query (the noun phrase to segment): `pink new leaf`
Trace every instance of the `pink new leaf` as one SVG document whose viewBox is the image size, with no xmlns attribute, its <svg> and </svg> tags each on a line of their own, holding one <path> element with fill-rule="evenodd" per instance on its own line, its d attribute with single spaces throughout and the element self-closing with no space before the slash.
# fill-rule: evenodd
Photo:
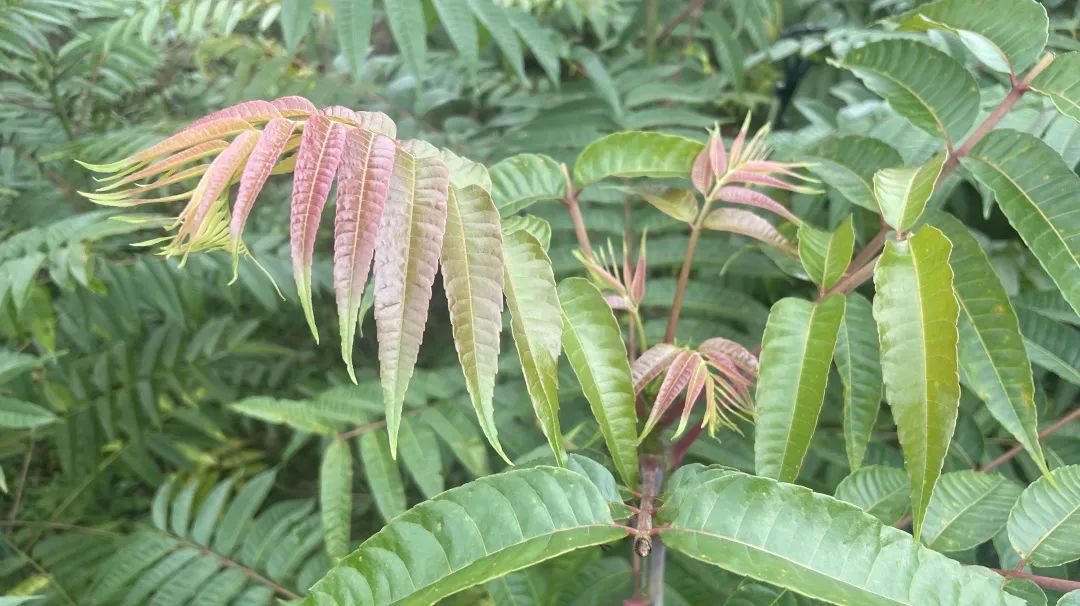
<svg viewBox="0 0 1080 606">
<path fill-rule="evenodd" d="M 392 454 L 396 457 L 397 436 L 405 394 L 412 376 L 427 320 L 428 309 L 446 227 L 449 174 L 436 149 L 424 142 L 410 141 L 403 144 L 396 154 L 387 203 L 380 223 L 374 270 L 374 314 L 378 335 L 381 380 L 386 408 L 386 416 Z"/>
<path fill-rule="evenodd" d="M 678 425 L 672 437 L 674 439 L 680 436 L 685 429 L 690 415 L 696 402 L 701 395 L 707 383 L 710 379 L 707 366 L 701 357 L 697 355 L 697 364 L 687 385 L 683 408 Z"/>
<path fill-rule="evenodd" d="M 753 380 L 757 377 L 758 367 L 758 358 L 746 348 L 737 342 L 720 337 L 714 337 L 702 342 L 698 347 L 698 351 L 708 356 L 720 354 L 727 357 L 734 361 L 737 366 Z"/>
<path fill-rule="evenodd" d="M 691 180 L 696 190 L 706 197 L 713 187 L 714 179 L 714 171 L 712 165 L 710 152 L 707 144 L 699 153 L 696 157 L 691 169 Z"/>
<path fill-rule="evenodd" d="M 681 350 L 671 362 L 666 375 L 658 391 L 649 416 L 643 428 L 639 438 L 639 444 L 649 434 L 678 396 L 688 385 L 701 358 L 697 353 L 684 350 Z"/>
<path fill-rule="evenodd" d="M 192 129 L 207 123 L 224 118 L 240 118 L 254 125 L 274 118 L 281 117 L 280 111 L 270 102 L 262 100 L 253 100 L 234 105 L 214 112 L 196 120 L 189 124 L 184 130 Z"/>
<path fill-rule="evenodd" d="M 181 244 L 186 238 L 198 233 L 203 221 L 213 204 L 225 194 L 234 175 L 238 172 L 252 150 L 258 138 L 258 131 L 247 130 L 235 138 L 223 152 L 214 159 L 196 187 L 186 208 L 180 213 L 180 218 L 183 223 L 176 235 L 176 243 Z"/>
<path fill-rule="evenodd" d="M 730 174 L 729 181 L 761 185 L 795 192 L 812 194 L 821 192 L 812 187 L 799 185 L 787 182 L 773 176 L 756 172 L 741 170 L 737 170 Z"/>
<path fill-rule="evenodd" d="M 107 172 L 149 160 L 165 154 L 169 154 L 184 149 L 212 140 L 231 137 L 245 131 L 252 130 L 252 125 L 242 118 L 226 117 L 201 124 L 181 131 L 153 145 L 111 165 L 106 165 Z"/>
<path fill-rule="evenodd" d="M 396 147 L 393 141 L 365 130 L 348 129 L 343 157 L 338 173 L 336 212 L 334 223 L 334 264 L 333 273 L 341 340 L 341 352 L 351 379 L 356 382 L 352 359 L 353 342 L 358 322 L 361 303 L 377 240 L 379 226 L 388 194 Z"/>
<path fill-rule="evenodd" d="M 720 208 L 709 213 L 704 222 L 704 226 L 709 229 L 729 232 L 750 237 L 758 240 L 776 248 L 789 255 L 795 255 L 795 249 L 791 242 L 770 223 L 763 218 L 751 212 L 732 208 Z"/>
<path fill-rule="evenodd" d="M 726 202 L 752 206 L 768 210 L 780 216 L 797 225 L 801 225 L 801 220 L 793 214 L 779 202 L 760 192 L 737 186 L 727 186 L 720 189 L 718 193 L 718 199 Z"/>
<path fill-rule="evenodd" d="M 631 365 L 631 377 L 635 393 L 640 393 L 645 386 L 667 369 L 678 354 L 683 350 L 673 345 L 666 343 L 660 343 L 643 352 Z"/>
<path fill-rule="evenodd" d="M 313 314 L 311 298 L 311 273 L 314 245 L 323 209 L 344 151 L 346 128 L 320 113 L 308 119 L 303 132 L 295 166 L 290 218 L 290 233 L 293 270 L 300 302 L 312 333 L 317 343 L 319 338 Z"/>
<path fill-rule="evenodd" d="M 229 145 L 228 140 L 214 139 L 178 152 L 150 165 L 106 186 L 99 188 L 98 192 L 103 192 L 166 172 L 174 170 L 190 162 L 221 152 Z"/>
<path fill-rule="evenodd" d="M 448 197 L 446 231 L 442 249 L 442 274 L 456 349 L 465 378 L 466 386 L 485 437 L 500 456 L 508 463 L 512 464 L 499 442 L 494 415 L 494 387 L 498 364 L 503 305 L 504 251 L 498 210 L 487 191 L 476 184 L 460 189 L 451 186 Z"/>
<path fill-rule="evenodd" d="M 230 236 L 234 258 L 234 270 L 243 230 L 255 200 L 261 191 L 266 181 L 282 153 L 295 126 L 293 122 L 284 118 L 274 118 L 267 123 L 250 155 L 249 160 L 242 173 L 239 187 L 230 222 Z"/>
<path fill-rule="evenodd" d="M 313 114 L 317 113 L 317 109 L 310 101 L 305 98 L 297 96 L 286 96 L 275 99 L 270 102 L 285 118 L 303 118 Z"/>
</svg>

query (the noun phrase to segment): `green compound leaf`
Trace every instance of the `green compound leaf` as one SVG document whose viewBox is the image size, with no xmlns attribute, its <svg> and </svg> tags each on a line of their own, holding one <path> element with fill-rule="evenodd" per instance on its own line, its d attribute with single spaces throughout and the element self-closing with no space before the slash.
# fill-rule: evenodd
<svg viewBox="0 0 1080 606">
<path fill-rule="evenodd" d="M 550 467 L 533 467 L 485 477 L 449 491 L 418 505 L 390 522 L 313 586 L 305 605 L 358 604 L 377 606 L 426 606 L 456 592 L 577 549 L 612 542 L 626 536 L 626 531 L 613 525 L 607 501 L 589 479 L 570 470 Z"/>
<path fill-rule="evenodd" d="M 959 362 L 968 381 L 996 419 L 1021 443 L 1044 473 L 1048 470 L 1038 436 L 1038 423 L 1034 397 L 1035 391 L 1031 367 L 1016 315 L 1009 298 L 989 259 L 975 238 L 958 219 L 944 213 L 937 213 L 932 220 L 948 237 L 953 247 L 949 261 L 954 273 L 954 290 L 962 311 L 963 320 L 960 325 Z"/>
<path fill-rule="evenodd" d="M 1022 606 L 1024 602 L 1001 591 L 1001 578 L 979 567 L 967 567 L 917 544 L 908 534 L 888 526 L 854 506 L 801 487 L 731 471 L 688 478 L 665 497 L 665 505 L 657 515 L 662 523 L 670 525 L 659 532 L 667 548 L 719 567 L 831 603 L 882 606 L 945 604 L 952 606 Z"/>
<path fill-rule="evenodd" d="M 859 469 L 879 413 L 883 388 L 879 343 L 870 302 L 859 294 L 851 293 L 847 295 L 847 303 L 844 318 L 839 331 L 834 355 L 839 376 L 843 385 L 843 423 L 845 444 L 850 468 L 853 472 Z"/>
<path fill-rule="evenodd" d="M 833 295 L 816 304 L 798 298 L 785 298 L 773 306 L 764 334 L 756 398 L 757 422 L 755 432 L 755 466 L 757 474 L 792 483 L 797 477 L 815 430 L 822 405 L 833 353 L 846 302 L 842 295 Z"/>
<path fill-rule="evenodd" d="M 894 109 L 921 129 L 954 142 L 961 140 L 971 127 L 979 111 L 980 98 L 978 85 L 970 73 L 957 61 L 948 55 L 926 44 L 909 40 L 889 39 L 870 43 L 850 51 L 837 64 L 855 73 L 871 90 L 885 98 Z"/>
<path fill-rule="evenodd" d="M 993 190 L 998 203 L 1007 218 L 1056 284 L 1072 307 L 1080 313 L 1080 213 L 1075 212 L 1080 203 L 1080 178 L 1053 149 L 1030 134 L 1003 129 L 992 132 L 982 139 L 961 162 L 979 181 Z"/>
<path fill-rule="evenodd" d="M 638 471 L 636 399 L 625 348 L 620 329 L 610 308 L 597 288 L 583 278 L 569 278 L 559 284 L 558 293 L 562 308 L 563 344 L 567 357 L 597 421 L 617 471 L 627 486 L 636 486 Z"/>
<path fill-rule="evenodd" d="M 926 513 L 923 529 L 923 542 L 929 547 L 941 552 L 954 552 L 972 548 L 989 540 L 1005 526 L 1011 510 L 1022 490 L 1021 486 L 999 474 L 985 473 L 969 470 L 942 474 Z"/>
<path fill-rule="evenodd" d="M 923 518 L 946 456 L 956 422 L 960 392 L 957 367 L 957 324 L 959 309 L 953 291 L 953 274 L 948 262 L 951 245 L 941 232 L 930 226 L 924 226 L 908 241 L 889 241 L 875 269 L 874 278 L 877 295 L 874 300 L 873 313 L 878 327 L 886 398 L 892 410 L 910 481 L 915 537 L 920 536 Z"/>
<path fill-rule="evenodd" d="M 843 275 L 851 259 L 855 238 L 853 218 L 850 214 L 832 233 L 815 228 L 806 222 L 799 227 L 798 240 L 799 256 L 805 270 L 812 281 L 825 291 L 832 287 Z"/>
</svg>

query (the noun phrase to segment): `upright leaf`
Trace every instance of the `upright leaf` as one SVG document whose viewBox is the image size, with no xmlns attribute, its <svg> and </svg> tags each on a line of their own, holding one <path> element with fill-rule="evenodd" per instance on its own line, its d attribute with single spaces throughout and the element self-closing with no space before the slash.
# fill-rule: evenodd
<svg viewBox="0 0 1080 606">
<path fill-rule="evenodd" d="M 558 361 L 562 346 L 563 329 L 562 314 L 550 261 L 542 247 L 530 233 L 523 230 L 505 234 L 505 262 L 504 291 L 511 318 L 511 330 L 525 382 L 537 418 L 559 465 L 564 464 L 566 455 L 563 445 L 559 419 L 558 376 Z"/>
<path fill-rule="evenodd" d="M 386 435 L 380 431 L 367 431 L 359 437 L 359 451 L 363 469 L 363 475 L 370 489 L 377 508 L 383 519 L 388 521 L 406 510 L 406 498 L 398 464 L 392 457 Z"/>
<path fill-rule="evenodd" d="M 454 593 L 576 549 L 612 542 L 626 536 L 626 531 L 613 525 L 608 502 L 588 478 L 569 470 L 549 467 L 532 467 L 486 477 L 444 493 L 409 510 L 380 530 L 312 587 L 312 604 L 432 604 Z"/>
<path fill-rule="evenodd" d="M 333 0 L 334 20 L 339 47 L 351 73 L 358 78 L 360 74 L 360 70 L 367 55 L 374 18 L 374 0 Z"/>
<path fill-rule="evenodd" d="M 374 285 L 374 315 L 378 332 L 380 372 L 385 404 L 391 455 L 396 456 L 397 433 L 406 390 L 413 373 L 424 331 L 447 220 L 448 172 L 435 149 L 426 143 L 409 141 L 398 150 L 391 179 L 387 204 L 382 217 L 375 256 Z"/>
<path fill-rule="evenodd" d="M 883 389 L 879 342 L 870 303 L 858 293 L 849 293 L 847 297 L 845 315 L 838 334 L 835 355 L 836 365 L 843 387 L 843 430 L 847 456 L 852 472 L 858 470 L 864 458 L 879 412 Z"/>
<path fill-rule="evenodd" d="M 889 225 L 902 232 L 912 228 L 921 216 L 932 193 L 936 182 L 941 172 L 945 158 L 945 154 L 938 154 L 922 166 L 883 169 L 874 174 L 874 192 L 879 204 L 882 216 Z"/>
<path fill-rule="evenodd" d="M 338 312 L 342 356 L 352 380 L 356 382 L 352 359 L 354 337 L 360 318 L 360 309 L 378 236 L 378 230 L 383 214 L 395 159 L 396 146 L 392 140 L 367 130 L 351 129 L 347 134 L 342 162 L 338 175 L 336 211 L 334 223 L 334 285 Z"/>
<path fill-rule="evenodd" d="M 346 134 L 345 127 L 322 114 L 310 117 L 306 122 L 296 160 L 290 218 L 290 232 L 293 272 L 301 305 L 314 338 L 318 342 L 319 338 L 314 318 L 311 299 L 311 269 L 315 241 L 322 212 L 334 178 L 344 152 Z"/>
<path fill-rule="evenodd" d="M 1080 314 L 1080 214 L 1075 211 L 1080 202 L 1080 178 L 1053 149 L 1030 134 L 1003 129 L 992 132 L 982 139 L 961 162 L 979 181 L 993 190 L 999 205 L 1010 222 L 1056 284 L 1072 307 Z"/>
<path fill-rule="evenodd" d="M 599 290 L 584 278 L 568 278 L 558 285 L 558 294 L 562 308 L 563 344 L 567 357 L 598 423 L 616 469 L 627 486 L 636 486 L 638 471 L 637 442 L 637 419 L 635 407 L 635 397 L 626 350 L 618 324 Z"/>
<path fill-rule="evenodd" d="M 919 538 L 925 512 L 943 465 L 956 422 L 960 394 L 957 367 L 957 324 L 959 309 L 953 291 L 953 275 L 947 261 L 952 247 L 941 231 L 926 225 L 907 241 L 889 241 L 873 273 L 877 295 L 874 300 L 873 314 L 878 327 L 886 398 L 892 410 L 910 481 L 915 536 Z"/>
<path fill-rule="evenodd" d="M 516 74 L 524 81 L 527 77 L 524 71 L 523 52 L 517 36 L 507 15 L 507 11 L 504 7 L 496 5 L 492 0 L 467 0 L 477 18 L 487 29 L 495 43 L 514 69 Z"/>
<path fill-rule="evenodd" d="M 842 277 L 850 262 L 854 246 L 855 237 L 853 218 L 851 215 L 832 232 L 823 231 L 805 223 L 799 227 L 798 238 L 799 257 L 807 274 L 823 291 L 827 291 Z"/>
<path fill-rule="evenodd" d="M 422 80 L 426 69 L 426 24 L 421 0 L 385 0 L 385 9 L 388 25 L 398 49 L 410 74 L 418 81 Z"/>
<path fill-rule="evenodd" d="M 1040 478 L 1025 488 L 1011 513 L 1007 525 L 1010 542 L 1024 562 L 1035 566 L 1046 567 L 1062 565 L 1080 559 L 1080 543 L 1076 539 L 1080 530 L 1080 465 L 1072 465 L 1054 469 L 1049 475 Z"/>
<path fill-rule="evenodd" d="M 954 274 L 954 290 L 964 318 L 960 325 L 958 354 L 960 364 L 968 381 L 993 415 L 1026 449 L 1043 473 L 1048 471 L 1039 438 L 1032 372 L 1017 317 L 1009 298 L 989 259 L 978 242 L 960 221 L 950 215 L 942 213 L 932 219 L 953 244 L 949 261 Z"/>
<path fill-rule="evenodd" d="M 296 50 L 300 42 L 307 32 L 314 14 L 315 0 L 282 0 L 281 15 L 281 22 L 282 32 L 286 47 L 290 53 Z"/>
<path fill-rule="evenodd" d="M 1030 84 L 1032 89 L 1050 98 L 1060 112 L 1080 123 L 1080 65 L 1080 52 L 1074 52 L 1057 56 L 1050 65 L 1033 79 Z"/>
<path fill-rule="evenodd" d="M 479 61 L 479 37 L 475 19 L 468 4 L 468 0 L 433 0 L 433 5 L 447 34 L 454 46 L 470 68 L 475 70 Z"/>
<path fill-rule="evenodd" d="M 348 553 L 351 534 L 352 500 L 352 455 L 347 440 L 334 439 L 324 453 L 319 476 L 319 497 L 323 534 L 327 554 L 333 559 L 344 557 Z"/>
<path fill-rule="evenodd" d="M 938 486 L 927 510 L 923 530 L 923 544 L 941 552 L 954 552 L 972 548 L 989 540 L 1005 526 L 1012 508 L 1021 492 L 1021 486 L 999 474 L 983 473 L 971 470 L 963 470 L 942 475 Z"/>
<path fill-rule="evenodd" d="M 899 153 L 887 144 L 877 139 L 861 135 L 846 135 L 827 139 L 807 150 L 807 154 L 814 162 L 808 169 L 854 204 L 878 213 L 879 209 L 873 187 L 873 178 L 875 173 L 882 169 L 901 165 L 903 161 Z"/>
<path fill-rule="evenodd" d="M 756 398 L 757 419 L 754 444 L 756 473 L 785 482 L 795 482 L 817 425 L 839 328 L 844 315 L 846 301 L 842 295 L 833 295 L 815 304 L 798 298 L 784 298 L 772 307 L 763 338 Z"/>
<path fill-rule="evenodd" d="M 576 187 L 581 188 L 609 177 L 647 177 L 658 178 L 679 177 L 688 178 L 695 159 L 703 147 L 702 143 L 687 138 L 654 132 L 629 131 L 611 134 L 589 144 L 579 155 L 574 165 L 573 180 Z"/>
<path fill-rule="evenodd" d="M 967 567 L 918 545 L 908 534 L 888 526 L 855 507 L 801 487 L 734 472 L 686 482 L 666 498 L 658 517 L 664 525 L 659 534 L 668 548 L 739 574 L 783 587 L 807 596 L 834 603 L 879 606 L 946 604 L 953 606 L 1023 606 L 1023 602 L 1002 591 L 1000 579 L 983 568 Z"/>
<path fill-rule="evenodd" d="M 900 18 L 901 27 L 911 30 L 943 29 L 954 32 L 983 64 L 996 71 L 1019 74 L 1037 60 L 1047 42 L 1049 22 L 1046 9 L 1036 0 L 981 0 L 977 4 L 963 0 L 939 0 L 919 7 Z"/>
<path fill-rule="evenodd" d="M 900 39 L 888 39 L 870 43 L 850 51 L 838 62 L 839 66 L 851 70 L 872 90 L 886 99 L 894 109 L 918 127 L 934 135 L 943 136 L 950 141 L 959 141 L 969 130 L 978 114 L 980 99 L 978 86 L 971 74 L 957 61 L 948 55 L 928 45 L 916 41 Z"/>
<path fill-rule="evenodd" d="M 494 416 L 494 387 L 498 364 L 503 305 L 503 245 L 498 212 L 487 192 L 475 185 L 462 189 L 451 188 L 447 201 L 447 220 L 441 260 L 444 286 L 447 297 L 455 345 L 465 377 L 466 386 L 485 435 L 498 454 L 510 463 L 499 442 Z"/>
</svg>

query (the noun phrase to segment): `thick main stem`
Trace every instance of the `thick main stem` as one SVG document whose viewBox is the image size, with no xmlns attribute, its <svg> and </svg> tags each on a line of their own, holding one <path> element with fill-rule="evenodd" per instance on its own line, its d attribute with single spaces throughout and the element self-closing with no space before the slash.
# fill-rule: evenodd
<svg viewBox="0 0 1080 606">
<path fill-rule="evenodd" d="M 1046 589 L 1058 592 L 1065 593 L 1076 590 L 1080 590 L 1080 582 L 1069 580 L 1031 574 L 1016 570 L 992 569 L 995 572 L 1005 577 L 1024 579 L 1029 580 Z"/>
</svg>

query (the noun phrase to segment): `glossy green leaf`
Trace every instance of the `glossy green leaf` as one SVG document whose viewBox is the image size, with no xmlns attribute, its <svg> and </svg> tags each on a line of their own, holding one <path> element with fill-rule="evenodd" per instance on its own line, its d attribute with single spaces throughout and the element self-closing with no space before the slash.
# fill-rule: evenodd
<svg viewBox="0 0 1080 606">
<path fill-rule="evenodd" d="M 505 295 L 511 318 L 511 330 L 525 382 L 537 418 L 559 464 L 564 464 L 566 457 L 559 420 L 558 373 L 558 360 L 562 348 L 563 320 L 550 261 L 540 244 L 529 232 L 522 230 L 505 235 Z"/>
<path fill-rule="evenodd" d="M 1026 606 L 1047 606 L 1048 603 L 1046 594 L 1038 584 L 1031 580 L 1019 578 L 1012 578 L 1007 579 L 1003 587 L 1006 592 L 1020 598 L 1025 602 Z"/>
<path fill-rule="evenodd" d="M 667 496 L 658 518 L 670 526 L 659 532 L 667 548 L 734 572 L 833 603 L 878 606 L 945 604 L 952 606 L 1022 606 L 1023 602 L 1001 591 L 1001 580 L 984 569 L 967 567 L 918 545 L 909 534 L 885 525 L 856 507 L 797 486 L 735 472 L 730 472 L 703 482 L 689 481 Z"/>
<path fill-rule="evenodd" d="M 547 221 L 534 215 L 527 214 L 508 217 L 502 220 L 502 227 L 504 238 L 510 234 L 517 231 L 524 231 L 537 240 L 543 250 L 547 251 L 550 245 L 552 233 L 551 224 Z"/>
<path fill-rule="evenodd" d="M 854 247 L 855 236 L 853 218 L 850 214 L 833 232 L 817 229 L 806 222 L 799 227 L 798 238 L 799 257 L 810 279 L 824 291 L 832 287 L 843 275 L 851 259 Z"/>
<path fill-rule="evenodd" d="M 519 154 L 500 161 L 489 167 L 492 184 L 492 198 L 504 217 L 525 209 L 535 203 L 546 200 L 561 200 L 566 194 L 566 182 L 558 164 L 549 157 L 541 154 Z"/>
<path fill-rule="evenodd" d="M 960 392 L 957 367 L 957 325 L 959 310 L 953 291 L 953 274 L 947 262 L 951 249 L 950 243 L 941 232 L 930 226 L 924 226 L 908 241 L 889 241 L 875 268 L 874 279 L 877 295 L 874 300 L 873 314 L 878 327 L 886 399 L 892 410 L 910 481 L 915 536 L 919 537 L 924 515 L 945 459 L 956 422 Z"/>
<path fill-rule="evenodd" d="M 873 177 L 881 169 L 899 166 L 903 163 L 903 159 L 897 151 L 884 142 L 874 138 L 861 135 L 847 135 L 829 138 L 805 151 L 813 164 L 807 168 L 828 185 L 835 189 L 852 203 L 875 212 L 880 212 L 874 192 Z"/>
<path fill-rule="evenodd" d="M 757 422 L 755 428 L 755 468 L 758 474 L 787 482 L 795 482 L 811 442 L 822 406 L 833 352 L 844 313 L 846 300 L 842 295 L 833 295 L 815 304 L 798 298 L 786 298 L 773 305 L 763 338 L 756 398 Z"/>
<path fill-rule="evenodd" d="M 623 191 L 639 196 L 653 207 L 676 220 L 686 223 L 694 221 L 698 214 L 698 201 L 693 191 L 681 188 L 667 188 L 660 190 L 654 190 L 639 188 L 624 188 Z"/>
<path fill-rule="evenodd" d="M 401 54 L 408 71 L 418 80 L 422 79 L 426 70 L 426 59 L 427 52 L 425 19 L 421 0 L 385 0 L 386 21 L 392 34 L 398 50 Z"/>
<path fill-rule="evenodd" d="M 1080 465 L 1072 465 L 1054 469 L 1049 475 L 1039 478 L 1024 490 L 1009 516 L 1007 528 L 1010 541 L 1024 562 L 1035 566 L 1048 567 L 1061 565 L 1080 559 L 1080 541 L 1076 541 L 1080 533 Z"/>
<path fill-rule="evenodd" d="M 847 294 L 847 303 L 843 320 L 838 335 L 834 357 L 843 388 L 843 429 L 846 451 L 851 471 L 858 470 L 864 458 L 880 408 L 883 388 L 879 342 L 870 303 L 858 293 Z"/>
<path fill-rule="evenodd" d="M 499 354 L 503 306 L 503 244 L 498 212 L 488 193 L 475 184 L 463 189 L 451 188 L 447 202 L 447 219 L 441 259 L 444 288 L 447 298 L 455 346 L 465 377 L 466 386 L 484 434 L 495 450 L 503 459 L 510 462 L 499 441 L 494 412 L 494 390 Z"/>
<path fill-rule="evenodd" d="M 12 398 L 0 396 L 0 427 L 11 429 L 30 429 L 45 426 L 57 421 L 56 415 L 47 409 L 36 404 Z"/>
<path fill-rule="evenodd" d="M 678 177 L 689 178 L 691 168 L 696 157 L 703 147 L 702 143 L 687 138 L 655 132 L 631 131 L 612 134 L 590 143 L 579 155 L 574 165 L 573 180 L 576 187 L 581 188 L 609 177 L 644 177 L 659 178 Z"/>
<path fill-rule="evenodd" d="M 362 474 L 371 491 L 377 508 L 384 520 L 389 520 L 406 510 L 406 498 L 398 464 L 392 457 L 386 434 L 381 431 L 375 430 L 363 433 L 358 440 L 360 457 L 363 466 Z"/>
<path fill-rule="evenodd" d="M 549 467 L 533 467 L 490 476 L 446 492 L 409 510 L 380 530 L 312 587 L 308 604 L 350 604 L 410 606 L 430 605 L 451 594 L 579 548 L 612 542 L 627 536 L 625 531 L 613 525 L 607 501 L 587 478 L 569 470 Z"/>
<path fill-rule="evenodd" d="M 332 0 L 334 11 L 334 21 L 339 47 L 349 69 L 355 77 L 360 78 L 360 71 L 369 49 L 371 32 L 374 20 L 374 0 Z"/>
<path fill-rule="evenodd" d="M 1080 52 L 1073 52 L 1057 56 L 1050 65 L 1032 80 L 1030 84 L 1032 89 L 1050 98 L 1060 112 L 1080 123 Z"/>
<path fill-rule="evenodd" d="M 307 32 L 314 14 L 315 0 L 282 0 L 281 13 L 281 26 L 286 48 L 292 53 L 296 50 L 300 42 Z"/>
<path fill-rule="evenodd" d="M 352 481 L 353 477 L 352 458 L 349 442 L 345 440 L 334 439 L 324 453 L 319 476 L 319 498 L 323 535 L 327 553 L 333 560 L 344 556 L 349 552 L 351 533 L 352 503 Z"/>
<path fill-rule="evenodd" d="M 923 542 L 929 547 L 941 552 L 954 552 L 972 548 L 989 540 L 1005 526 L 1011 510 L 1022 490 L 1021 486 L 999 474 L 966 470 L 942 474 L 926 513 L 923 528 Z"/>
<path fill-rule="evenodd" d="M 993 131 L 981 140 L 961 162 L 979 181 L 993 190 L 998 204 L 1010 222 L 1056 284 L 1072 307 L 1080 314 L 1080 214 L 1075 211 L 1080 202 L 1080 177 L 1047 145 L 1029 134 L 1006 129 Z"/>
<path fill-rule="evenodd" d="M 1074 590 L 1062 596 L 1056 604 L 1058 606 L 1080 606 L 1080 590 Z"/>
<path fill-rule="evenodd" d="M 1025 348 L 1032 363 L 1051 372 L 1075 385 L 1080 385 L 1080 331 L 1071 326 L 1060 323 L 1026 309 L 1020 309 L 1018 315 L 1020 329 L 1024 337 Z"/>
<path fill-rule="evenodd" d="M 637 423 L 635 396 L 625 347 L 619 326 L 610 308 L 597 288 L 583 278 L 569 278 L 558 284 L 558 295 L 562 308 L 563 344 L 567 357 L 597 421 L 617 471 L 627 486 L 636 486 L 638 472 Z"/>
<path fill-rule="evenodd" d="M 975 238 L 960 221 L 941 212 L 932 219 L 953 244 L 949 259 L 954 275 L 954 290 L 964 318 L 960 326 L 958 351 L 960 364 L 968 381 L 996 419 L 1021 443 L 1045 474 L 1047 469 L 1039 438 L 1032 372 L 1016 315 L 1008 296 L 989 259 Z"/>
<path fill-rule="evenodd" d="M 909 493 L 909 482 L 903 470 L 897 468 L 878 465 L 870 465 L 860 468 L 842 480 L 836 487 L 835 498 L 855 505 L 886 524 L 892 525 L 899 521 L 909 509 L 910 502 Z"/>
<path fill-rule="evenodd" d="M 971 74 L 957 61 L 948 55 L 926 44 L 905 39 L 888 39 L 870 43 L 850 51 L 837 62 L 839 66 L 852 71 L 872 90 L 886 99 L 893 109 L 920 128 L 934 135 L 943 136 L 952 141 L 960 141 L 971 127 L 979 111 L 980 96 L 978 86 Z"/>
<path fill-rule="evenodd" d="M 445 489 L 441 448 L 431 428 L 411 417 L 403 417 L 399 437 L 399 450 L 403 464 L 415 484 L 426 498 L 431 498 L 440 493 Z"/>
<path fill-rule="evenodd" d="M 926 163 L 916 167 L 891 168 L 878 171 L 874 176 L 874 192 L 879 204 L 882 216 L 889 225 L 900 231 L 906 231 L 912 228 L 921 216 L 932 193 L 936 182 L 941 172 L 945 158 L 945 154 L 938 154 Z"/>
<path fill-rule="evenodd" d="M 914 30 L 944 29 L 956 33 L 972 53 L 986 66 L 999 72 L 1020 74 L 1037 60 L 1047 42 L 1049 22 L 1046 9 L 1036 0 L 980 0 L 976 4 L 966 0 L 939 0 L 919 7 L 899 19 L 903 29 Z"/>
</svg>

